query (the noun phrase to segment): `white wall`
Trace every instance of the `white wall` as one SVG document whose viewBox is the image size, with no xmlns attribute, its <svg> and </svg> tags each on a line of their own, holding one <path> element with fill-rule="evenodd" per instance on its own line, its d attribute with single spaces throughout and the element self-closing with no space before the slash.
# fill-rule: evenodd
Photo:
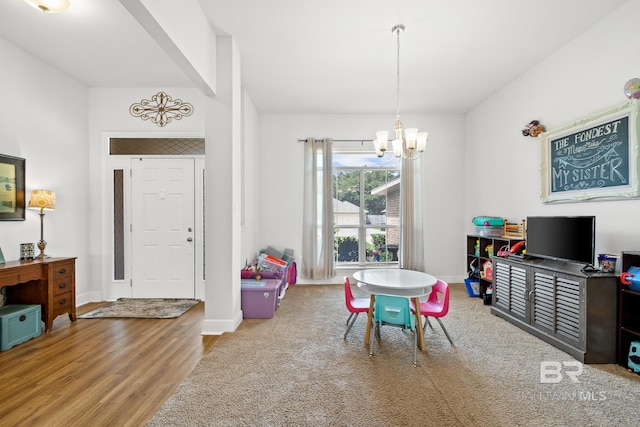
<svg viewBox="0 0 640 427">
<path fill-rule="evenodd" d="M 76 264 L 76 281 L 79 292 L 89 287 L 88 245 L 89 223 L 87 204 L 89 189 L 88 177 L 87 110 L 88 89 L 81 84 L 0 38 L 0 57 L 2 61 L 0 68 L 0 91 L 3 97 L 0 107 L 0 153 L 26 159 L 26 203 L 32 189 L 45 189 L 55 191 L 57 198 L 56 211 L 47 212 L 44 219 L 44 237 L 47 243 L 46 253 L 51 256 L 78 257 Z M 27 209 L 25 221 L 0 221 L 0 246 L 7 261 L 19 259 L 19 243 L 36 242 L 40 239 L 40 219 L 37 211 Z"/>
<path fill-rule="evenodd" d="M 259 242 L 262 248 L 271 245 L 280 249 L 293 248 L 299 265 L 302 245 L 303 143 L 297 141 L 308 137 L 342 139 L 372 139 L 378 129 L 392 129 L 395 118 L 393 114 L 383 115 L 336 115 L 260 115 L 260 144 L 258 153 L 260 158 L 259 201 L 261 214 L 259 220 Z M 430 272 L 448 281 L 461 281 L 463 273 L 455 256 L 464 253 L 464 238 L 451 236 L 462 228 L 464 183 L 463 178 L 463 120 L 462 116 L 412 115 L 402 115 L 404 125 L 415 127 L 429 131 L 429 142 L 422 160 L 424 201 L 424 233 L 426 268 Z"/>
<path fill-rule="evenodd" d="M 638 223 L 640 200 L 605 201 L 553 204 L 543 204 L 540 200 L 540 142 L 535 138 L 521 136 L 521 129 L 533 119 L 540 120 L 549 131 L 626 102 L 623 90 L 624 83 L 631 78 L 640 76 L 640 57 L 637 53 L 640 42 L 640 28 L 632 23 L 631 17 L 637 12 L 637 1 L 630 1 L 473 110 L 466 117 L 466 187 L 464 223 L 468 232 L 473 231 L 471 220 L 474 216 L 487 215 L 501 216 L 516 221 L 531 215 L 596 215 L 596 253 L 618 253 L 623 250 L 640 250 L 640 230 Z M 535 40 L 530 47 L 535 49 Z"/>
<path fill-rule="evenodd" d="M 242 159 L 242 207 L 241 242 L 241 259 L 243 268 L 246 262 L 250 263 L 258 254 L 259 246 L 258 239 L 260 203 L 258 199 L 259 191 L 258 187 L 260 162 L 258 154 L 260 145 L 259 132 L 259 115 L 251 99 L 247 94 L 243 92 L 242 111 L 243 132 L 241 153 Z"/>
</svg>

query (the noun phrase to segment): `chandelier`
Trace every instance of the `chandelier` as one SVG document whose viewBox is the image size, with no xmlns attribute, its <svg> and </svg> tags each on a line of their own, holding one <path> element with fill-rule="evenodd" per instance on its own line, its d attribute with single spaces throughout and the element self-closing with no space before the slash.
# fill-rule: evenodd
<svg viewBox="0 0 640 427">
<path fill-rule="evenodd" d="M 373 142 L 378 157 L 390 161 L 395 157 L 400 157 L 413 160 L 418 159 L 425 150 L 428 136 L 428 132 L 421 132 L 416 128 L 410 128 L 404 129 L 400 117 L 400 35 L 405 29 L 405 25 L 399 24 L 392 27 L 392 32 L 396 34 L 397 38 L 397 63 L 396 74 L 397 92 L 396 90 L 397 109 L 396 120 L 394 128 L 395 132 L 395 138 L 392 142 L 392 155 L 387 155 L 388 151 L 389 131 L 383 130 L 376 132 L 376 138 Z"/>
</svg>

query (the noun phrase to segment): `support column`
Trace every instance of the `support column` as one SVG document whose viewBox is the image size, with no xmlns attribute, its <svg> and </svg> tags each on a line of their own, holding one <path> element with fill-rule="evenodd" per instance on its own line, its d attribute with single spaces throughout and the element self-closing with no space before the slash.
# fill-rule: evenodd
<svg viewBox="0 0 640 427">
<path fill-rule="evenodd" d="M 235 330 L 242 320 L 240 301 L 241 238 L 240 229 L 241 165 L 240 161 L 241 137 L 241 94 L 240 55 L 232 37 L 217 37 L 217 95 L 207 99 L 207 105 L 205 129 L 206 146 L 205 163 L 206 174 L 205 183 L 205 266 L 206 275 L 205 288 L 205 317 L 203 325 L 203 335 L 216 335 Z"/>
</svg>

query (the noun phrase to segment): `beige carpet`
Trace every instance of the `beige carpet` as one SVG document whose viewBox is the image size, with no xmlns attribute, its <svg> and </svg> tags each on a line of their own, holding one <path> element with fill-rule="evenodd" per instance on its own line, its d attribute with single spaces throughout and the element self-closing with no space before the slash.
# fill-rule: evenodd
<svg viewBox="0 0 640 427">
<path fill-rule="evenodd" d="M 155 298 L 120 298 L 113 302 L 86 313 L 78 317 L 83 319 L 100 318 L 172 318 L 179 317 L 192 307 L 196 305 L 200 300 L 194 299 L 177 299 Z"/>
<path fill-rule="evenodd" d="M 558 384 L 540 384 L 540 362 L 575 361 L 572 357 L 492 315 L 479 298 L 468 298 L 463 285 L 452 285 L 451 311 L 444 322 L 456 346 L 451 346 L 435 321 L 426 338 L 428 352 L 418 354 L 418 367 L 412 366 L 412 337 L 397 328 L 382 327 L 382 343 L 371 358 L 363 344 L 366 317 L 361 314 L 346 341 L 342 339 L 347 314 L 341 285 L 311 286 L 296 285 L 289 289 L 273 319 L 246 319 L 235 333 L 223 334 L 150 422 L 149 426 L 565 426 L 639 426 L 640 377 L 616 365 L 585 365 L 578 384 L 571 382 L 566 374 Z"/>
</svg>

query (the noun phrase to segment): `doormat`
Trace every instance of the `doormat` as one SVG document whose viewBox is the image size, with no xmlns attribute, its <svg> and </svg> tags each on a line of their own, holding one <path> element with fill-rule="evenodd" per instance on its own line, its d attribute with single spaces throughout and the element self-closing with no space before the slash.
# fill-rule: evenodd
<svg viewBox="0 0 640 427">
<path fill-rule="evenodd" d="M 173 299 L 151 298 L 119 298 L 118 300 L 77 317 L 86 319 L 95 318 L 175 318 L 180 316 L 201 301 L 196 299 Z"/>
</svg>

